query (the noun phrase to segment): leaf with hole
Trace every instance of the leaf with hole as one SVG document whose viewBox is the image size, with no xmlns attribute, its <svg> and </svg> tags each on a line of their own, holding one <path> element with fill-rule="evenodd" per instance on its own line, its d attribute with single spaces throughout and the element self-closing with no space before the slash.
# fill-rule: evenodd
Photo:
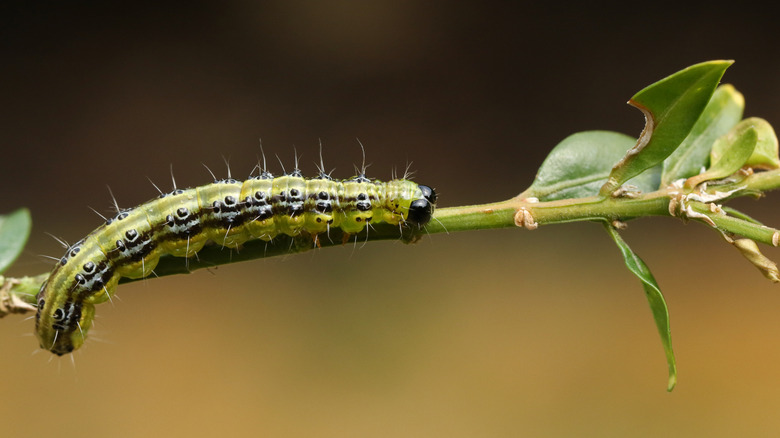
<svg viewBox="0 0 780 438">
<path fill-rule="evenodd" d="M 637 93 L 629 102 L 645 114 L 646 125 L 636 145 L 613 167 L 608 180 L 600 190 L 600 195 L 608 196 L 630 179 L 646 170 L 662 163 L 683 141 L 688 135 L 709 101 L 727 67 L 731 65 L 733 61 L 710 61 L 691 66 L 649 86 Z"/>
</svg>

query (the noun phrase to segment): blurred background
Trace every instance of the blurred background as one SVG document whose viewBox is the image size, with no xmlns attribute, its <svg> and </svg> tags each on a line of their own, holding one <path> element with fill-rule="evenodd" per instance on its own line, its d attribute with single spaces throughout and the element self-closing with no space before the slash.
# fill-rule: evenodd
<svg viewBox="0 0 780 438">
<path fill-rule="evenodd" d="M 598 224 L 545 226 L 535 231 L 509 229 L 430 236 L 414 246 L 384 241 L 257 261 L 120 286 L 115 304 L 101 304 L 90 342 L 71 359 L 36 351 L 33 321 L 10 317 L 0 320 L 0 436 L 223 436 L 342 437 L 774 436 L 780 425 L 780 292 L 709 229 L 659 217 L 633 222 L 623 236 L 651 267 L 668 301 L 679 368 L 679 386 L 668 395 L 663 351 L 642 290 Z M 109 185 L 121 206 L 130 207 L 156 196 L 148 178 L 167 191 L 171 165 L 179 186 L 201 185 L 211 179 L 202 164 L 225 177 L 224 156 L 236 177 L 246 177 L 257 161 L 260 139 L 273 171 L 280 172 L 276 156 L 289 168 L 297 150 L 304 173 L 314 174 L 320 140 L 326 165 L 337 177 L 348 178 L 362 159 L 358 138 L 365 146 L 370 176 L 383 179 L 410 163 L 417 181 L 437 188 L 441 207 L 504 200 L 526 189 L 548 151 L 571 132 L 602 128 L 637 135 L 645 124 L 640 112 L 624 104 L 637 90 L 688 65 L 710 59 L 737 59 L 724 78 L 746 95 L 748 116 L 761 116 L 780 127 L 779 38 L 774 17 L 757 8 L 736 10 L 681 6 L 647 9 L 513 2 L 310 1 L 234 2 L 4 2 L 0 10 L 0 121 L 2 213 L 27 205 L 35 223 L 29 247 L 8 275 L 38 274 L 52 267 L 41 255 L 60 256 L 63 251 L 47 232 L 73 243 L 102 222 L 88 207 L 110 212 Z M 760 201 L 741 201 L 735 205 L 777 227 L 777 194 Z"/>
</svg>

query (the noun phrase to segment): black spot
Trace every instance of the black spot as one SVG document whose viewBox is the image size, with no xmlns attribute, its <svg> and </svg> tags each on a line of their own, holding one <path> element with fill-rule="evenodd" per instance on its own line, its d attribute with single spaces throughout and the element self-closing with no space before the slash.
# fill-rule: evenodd
<svg viewBox="0 0 780 438">
<path fill-rule="evenodd" d="M 214 213 L 218 213 L 220 210 L 220 202 L 218 201 L 214 201 L 212 205 L 212 210 L 213 208 Z"/>
<path fill-rule="evenodd" d="M 167 225 L 172 227 L 174 224 L 174 219 L 173 215 L 170 215 L 170 214 L 166 216 L 166 223 Z"/>
<path fill-rule="evenodd" d="M 60 259 L 60 263 L 61 265 L 65 265 L 66 264 L 68 260 L 67 257 L 64 257 Z"/>
<path fill-rule="evenodd" d="M 273 217 L 273 211 L 271 207 L 270 206 L 267 206 L 263 207 L 259 210 L 258 215 L 255 220 L 260 221 L 262 221 L 270 218 Z"/>
<path fill-rule="evenodd" d="M 228 195 L 230 196 L 226 196 L 224 201 L 225 205 L 230 206 L 235 204 L 236 202 L 236 198 L 232 196 Z"/>
<path fill-rule="evenodd" d="M 80 274 L 76 274 L 74 277 L 77 283 L 83 285 L 86 281 L 85 277 L 84 276 Z"/>
<path fill-rule="evenodd" d="M 185 218 L 189 215 L 189 211 L 188 209 L 184 207 L 179 207 L 176 212 L 177 216 L 181 218 Z"/>
<path fill-rule="evenodd" d="M 366 193 L 361 193 L 357 196 L 357 200 L 360 201 L 364 201 L 368 199 L 368 197 Z"/>
<path fill-rule="evenodd" d="M 255 199 L 259 200 L 263 200 L 266 196 L 266 195 L 264 192 L 260 191 L 256 191 L 255 195 Z"/>
<path fill-rule="evenodd" d="M 320 191 L 317 196 L 319 200 L 329 200 L 329 198 L 330 198 L 328 193 L 324 191 Z"/>
<path fill-rule="evenodd" d="M 293 198 L 298 198 L 300 195 L 300 191 L 297 189 L 294 188 L 290 190 L 290 196 Z"/>
<path fill-rule="evenodd" d="M 56 309 L 52 316 L 56 321 L 61 321 L 64 319 L 65 315 L 65 313 L 63 309 L 61 308 L 57 308 L 59 309 Z"/>
<path fill-rule="evenodd" d="M 70 253 L 71 257 L 75 257 L 80 250 L 80 247 L 76 247 L 72 249 Z"/>
<path fill-rule="evenodd" d="M 124 213 L 120 213 L 117 217 L 116 216 L 117 220 L 121 220 L 127 218 L 129 214 L 126 212 L 122 212 Z"/>
<path fill-rule="evenodd" d="M 126 237 L 129 242 L 131 242 L 135 240 L 138 236 L 138 234 L 137 230 L 133 229 L 129 229 L 125 234 Z"/>
<path fill-rule="evenodd" d="M 371 205 L 370 201 L 364 200 L 362 201 L 357 201 L 356 206 L 357 210 L 365 212 L 366 211 L 370 211 L 371 209 Z"/>
<path fill-rule="evenodd" d="M 102 287 L 110 281 L 113 276 L 113 269 L 111 266 L 107 266 L 102 272 L 100 278 L 97 282 L 99 285 L 98 289 L 102 288 Z"/>
<path fill-rule="evenodd" d="M 125 245 L 123 241 L 121 240 L 117 240 L 116 243 L 117 248 L 121 251 L 122 251 L 125 249 Z"/>
<path fill-rule="evenodd" d="M 95 264 L 93 262 L 89 261 L 83 265 L 84 272 L 88 274 L 92 273 L 93 272 L 95 268 Z"/>
</svg>

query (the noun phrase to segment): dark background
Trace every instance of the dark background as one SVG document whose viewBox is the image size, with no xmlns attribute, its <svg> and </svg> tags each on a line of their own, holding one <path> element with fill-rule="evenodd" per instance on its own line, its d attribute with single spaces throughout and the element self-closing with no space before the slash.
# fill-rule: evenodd
<svg viewBox="0 0 780 438">
<path fill-rule="evenodd" d="M 276 260 L 264 260 L 120 287 L 120 302 L 100 306 L 93 340 L 71 362 L 33 351 L 32 321 L 2 320 L 0 421 L 11 437 L 55 432 L 58 436 L 194 436 L 208 434 L 295 436 L 757 436 L 778 428 L 780 336 L 778 291 L 716 235 L 702 226 L 661 219 L 633 222 L 625 237 L 652 268 L 669 301 L 681 384 L 667 395 L 664 356 L 641 289 L 599 226 L 590 224 L 438 235 L 411 247 L 390 243 L 332 249 Z M 297 150 L 304 172 L 312 175 L 321 139 L 325 163 L 337 177 L 349 177 L 362 159 L 358 139 L 365 145 L 370 176 L 385 179 L 411 162 L 416 181 L 436 187 L 443 207 L 511 198 L 528 186 L 547 152 L 569 133 L 603 128 L 638 135 L 644 123 L 640 112 L 624 104 L 640 88 L 688 65 L 710 59 L 736 59 L 724 78 L 746 95 L 746 116 L 760 116 L 780 126 L 779 40 L 775 17 L 759 8 L 648 4 L 570 6 L 517 2 L 228 2 L 5 3 L 0 9 L 0 127 L 2 212 L 29 206 L 35 223 L 30 245 L 10 275 L 38 274 L 51 268 L 38 254 L 60 256 L 61 248 L 44 231 L 74 242 L 101 222 L 86 206 L 109 212 L 108 184 L 122 206 L 136 205 L 156 195 L 147 177 L 167 190 L 171 165 L 180 187 L 203 184 L 211 179 L 200 163 L 225 176 L 224 156 L 236 177 L 245 177 L 256 163 L 261 142 L 275 172 L 277 154 L 288 169 Z M 777 196 L 738 204 L 775 226 Z"/>
</svg>

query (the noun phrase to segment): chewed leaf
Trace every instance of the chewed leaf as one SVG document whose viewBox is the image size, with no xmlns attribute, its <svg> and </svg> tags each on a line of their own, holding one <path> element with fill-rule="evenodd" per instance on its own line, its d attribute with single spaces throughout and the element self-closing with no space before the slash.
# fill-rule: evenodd
<svg viewBox="0 0 780 438">
<path fill-rule="evenodd" d="M 0 215 L 0 273 L 4 272 L 16 259 L 22 251 L 29 236 L 31 228 L 31 220 L 29 211 L 23 208 L 7 215 Z"/>
<path fill-rule="evenodd" d="M 733 128 L 730 132 L 716 140 L 711 153 L 711 167 L 702 173 L 686 180 L 685 186 L 691 188 L 703 182 L 725 178 L 733 174 L 746 164 L 755 150 L 758 139 L 758 133 L 752 123 L 745 123 L 751 119 L 747 119 Z"/>
<path fill-rule="evenodd" d="M 624 134 L 607 131 L 586 131 L 569 136 L 559 143 L 550 153 L 542 164 L 532 185 L 523 195 L 523 197 L 535 197 L 544 201 L 595 196 L 608 177 L 613 164 L 623 156 L 635 143 L 635 139 Z M 660 169 L 656 172 L 645 172 L 629 182 L 643 192 L 655 191 L 659 187 Z"/>
<path fill-rule="evenodd" d="M 609 224 L 605 224 L 606 229 L 617 245 L 622 254 L 627 267 L 642 283 L 665 351 L 668 368 L 668 379 L 667 390 L 672 391 L 677 381 L 676 365 L 671 338 L 671 333 L 668 310 L 665 300 L 655 279 L 646 264 L 636 255 L 613 227 Z"/>
<path fill-rule="evenodd" d="M 710 61 L 689 67 L 647 87 L 635 95 L 629 102 L 645 114 L 646 125 L 637 143 L 613 168 L 607 182 L 600 190 L 600 195 L 608 196 L 628 180 L 646 170 L 662 163 L 683 141 L 688 135 L 709 101 L 723 74 L 732 61 Z"/>
<path fill-rule="evenodd" d="M 716 139 L 725 134 L 741 120 L 744 107 L 744 97 L 732 86 L 727 84 L 718 87 L 699 118 L 681 145 L 668 157 L 664 161 L 664 167 L 661 179 L 661 185 L 665 186 L 681 178 L 687 178 L 698 174 L 708 165 L 710 152 Z"/>
</svg>

